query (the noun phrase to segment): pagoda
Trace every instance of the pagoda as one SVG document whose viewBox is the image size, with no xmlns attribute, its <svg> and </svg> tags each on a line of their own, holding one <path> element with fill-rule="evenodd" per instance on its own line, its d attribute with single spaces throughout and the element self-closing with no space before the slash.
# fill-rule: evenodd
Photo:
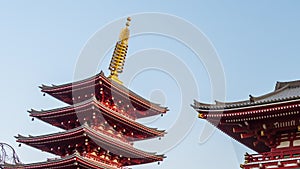
<svg viewBox="0 0 300 169">
<path fill-rule="evenodd" d="M 195 101 L 193 107 L 198 113 L 198 118 L 205 119 L 232 138 L 258 153 L 255 154 L 245 154 L 245 162 L 239 166 L 244 169 L 285 169 L 300 168 L 300 81 L 292 81 L 290 82 L 277 82 L 276 86 L 274 91 L 264 95 L 257 97 L 249 95 L 249 99 L 247 100 L 236 102 L 220 102 L 218 101 L 214 104 L 207 104 Z"/>
<path fill-rule="evenodd" d="M 147 152 L 138 149 L 133 146 L 133 142 L 148 139 L 164 137 L 165 131 L 164 131 L 142 125 L 136 121 L 138 119 L 158 115 L 162 115 L 166 113 L 168 109 L 145 99 L 123 86 L 117 75 L 122 72 L 128 47 L 129 31 L 129 26 L 130 18 L 127 19 L 126 27 L 121 31 L 119 40 L 116 44 L 112 59 L 109 68 L 111 73 L 107 78 L 102 71 L 92 77 L 83 80 L 61 85 L 57 85 L 47 86 L 43 85 L 40 87 L 42 92 L 50 95 L 63 102 L 69 105 L 65 107 L 49 110 L 44 110 L 38 111 L 33 109 L 29 111 L 31 117 L 36 118 L 64 130 L 61 132 L 37 136 L 30 136 L 26 137 L 21 135 L 16 136 L 17 142 L 22 143 L 41 150 L 58 156 L 58 158 L 50 159 L 44 162 L 33 163 L 29 164 L 6 165 L 5 168 L 43 169 L 47 168 L 68 169 L 115 169 L 126 168 L 130 166 L 162 161 L 166 156 Z"/>
</svg>

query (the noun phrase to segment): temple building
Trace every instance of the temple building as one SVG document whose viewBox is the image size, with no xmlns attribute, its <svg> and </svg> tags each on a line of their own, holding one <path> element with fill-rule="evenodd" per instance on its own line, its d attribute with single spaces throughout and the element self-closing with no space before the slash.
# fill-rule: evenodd
<svg viewBox="0 0 300 169">
<path fill-rule="evenodd" d="M 300 168 L 300 85 L 300 81 L 292 81 L 290 82 L 277 82 L 276 86 L 274 91 L 264 95 L 256 97 L 250 95 L 248 100 L 236 102 L 217 102 L 214 104 L 207 104 L 195 101 L 193 107 L 198 113 L 198 117 L 206 120 L 215 126 L 229 136 L 258 153 L 255 154 L 245 154 L 245 162 L 239 166 L 244 169 L 285 169 Z"/>
<path fill-rule="evenodd" d="M 31 117 L 36 118 L 64 130 L 61 132 L 37 136 L 24 136 L 20 135 L 16 136 L 17 142 L 27 145 L 58 156 L 58 158 L 50 159 L 46 161 L 42 162 L 27 164 L 6 165 L 4 168 L 41 169 L 51 168 L 60 169 L 116 169 L 126 168 L 130 166 L 162 161 L 166 156 L 143 151 L 138 149 L 133 146 L 134 141 L 164 137 L 166 131 L 151 128 L 137 122 L 137 119 L 158 115 L 162 115 L 166 113 L 168 109 L 145 99 L 126 88 L 119 79 L 118 75 L 122 72 L 128 47 L 130 17 L 125 28 L 121 30 L 119 40 L 116 44 L 112 59 L 109 68 L 111 73 L 107 78 L 102 71 L 92 77 L 71 83 L 60 85 L 47 86 L 43 85 L 40 87 L 42 92 L 52 96 L 61 101 L 68 104 L 68 106 L 50 110 L 44 110 L 38 111 L 33 109 L 29 111 Z"/>
</svg>

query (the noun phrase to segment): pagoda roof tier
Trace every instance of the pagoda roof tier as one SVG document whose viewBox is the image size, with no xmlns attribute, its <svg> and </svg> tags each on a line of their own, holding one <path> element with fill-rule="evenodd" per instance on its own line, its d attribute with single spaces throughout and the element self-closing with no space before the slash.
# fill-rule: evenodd
<svg viewBox="0 0 300 169">
<path fill-rule="evenodd" d="M 23 143 L 36 148 L 62 157 L 73 153 L 71 152 L 77 151 L 81 154 L 90 153 L 95 153 L 98 155 L 105 154 L 111 157 L 118 157 L 120 162 L 122 163 L 121 166 L 125 166 L 132 165 L 148 163 L 159 161 L 162 161 L 164 157 L 163 155 L 157 155 L 154 153 L 149 153 L 135 148 L 130 144 L 125 143 L 117 138 L 118 136 L 113 137 L 109 136 L 91 128 L 84 124 L 83 126 L 66 131 L 57 133 L 39 136 L 33 136 L 25 137 L 20 135 L 16 136 L 18 142 Z"/>
<path fill-rule="evenodd" d="M 266 152 L 275 147 L 278 146 L 279 142 L 278 138 L 282 133 L 289 132 L 295 132 L 299 130 L 298 126 L 300 126 L 300 99 L 298 95 L 300 94 L 300 81 L 295 81 L 293 82 L 277 83 L 275 91 L 269 94 L 260 97 L 254 98 L 254 102 L 249 103 L 242 105 L 235 104 L 221 103 L 217 103 L 220 105 L 205 105 L 208 107 L 204 107 L 197 102 L 193 106 L 198 113 L 198 118 L 205 119 L 225 133 L 239 142 L 245 145 L 251 149 L 259 153 Z M 266 102 L 262 102 L 263 98 Z"/>
<path fill-rule="evenodd" d="M 128 89 L 122 85 L 117 83 L 106 77 L 102 71 L 101 72 L 89 78 L 71 83 L 55 86 L 57 85 L 47 86 L 43 85 L 40 87 L 42 92 L 46 93 L 68 104 L 72 104 L 84 101 L 89 99 L 95 95 L 97 98 L 101 98 L 103 94 L 103 91 L 109 95 L 110 97 L 114 97 L 119 100 L 124 102 L 128 102 L 128 104 L 134 106 L 134 108 L 138 110 L 135 118 L 141 118 L 161 114 L 166 113 L 168 109 L 159 105 L 160 104 L 153 103 L 147 100 Z"/>
<path fill-rule="evenodd" d="M 19 164 L 15 165 L 5 164 L 4 167 L 6 169 L 48 169 L 52 168 L 59 169 L 77 169 L 79 168 L 84 169 L 88 169 L 92 168 L 97 169 L 119 169 L 121 168 L 116 165 L 112 164 L 107 164 L 98 160 L 96 160 L 88 158 L 81 156 L 77 153 L 74 153 L 74 154 L 61 158 L 48 159 L 47 161 L 43 162 L 34 163 L 28 164 Z"/>
<path fill-rule="evenodd" d="M 56 109 L 48 110 L 37 111 L 33 110 L 29 111 L 30 112 L 30 116 L 38 118 L 41 120 L 63 129 L 68 130 L 79 126 L 82 124 L 87 123 L 91 126 L 99 127 L 107 124 L 107 126 L 113 130 L 118 131 L 122 131 L 123 137 L 127 137 L 129 141 L 132 141 L 144 139 L 148 139 L 158 137 L 163 137 L 166 131 L 162 130 L 159 130 L 155 128 L 150 128 L 139 123 L 135 121 L 129 116 L 118 109 L 114 109 L 113 107 L 109 107 L 105 106 L 94 98 L 88 100 L 74 105 Z"/>
<path fill-rule="evenodd" d="M 299 100 L 300 98 L 300 80 L 296 81 L 286 82 L 277 82 L 276 85 L 275 90 L 271 92 L 261 96 L 256 97 L 249 95 L 249 99 L 241 101 L 233 102 L 227 102 L 215 101 L 215 104 L 208 104 L 196 101 L 195 99 L 194 104 L 195 105 L 191 105 L 196 109 L 203 110 L 213 110 L 232 109 L 236 109 L 240 108 L 247 107 L 259 106 L 269 104 L 286 101 L 293 100 Z"/>
</svg>

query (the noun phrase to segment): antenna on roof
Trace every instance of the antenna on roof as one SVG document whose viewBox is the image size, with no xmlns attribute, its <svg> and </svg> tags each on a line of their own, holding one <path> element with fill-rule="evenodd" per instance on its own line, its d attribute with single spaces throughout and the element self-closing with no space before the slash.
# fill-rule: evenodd
<svg viewBox="0 0 300 169">
<path fill-rule="evenodd" d="M 0 168 L 4 168 L 2 167 L 6 164 L 13 165 L 21 164 L 20 160 L 12 146 L 11 146 L 8 144 L 4 143 L 0 143 Z"/>
<path fill-rule="evenodd" d="M 110 64 L 109 69 L 111 72 L 109 78 L 119 83 L 120 84 L 124 83 L 123 82 L 119 80 L 118 75 L 123 72 L 124 65 L 128 48 L 128 42 L 130 33 L 129 29 L 131 18 L 129 17 L 127 18 L 126 27 L 122 29 L 119 36 L 119 40 L 116 44 L 112 58 Z"/>
</svg>

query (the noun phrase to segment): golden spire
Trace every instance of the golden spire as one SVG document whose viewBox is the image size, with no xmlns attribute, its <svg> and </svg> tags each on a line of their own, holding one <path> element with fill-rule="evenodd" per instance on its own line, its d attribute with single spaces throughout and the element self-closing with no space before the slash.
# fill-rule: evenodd
<svg viewBox="0 0 300 169">
<path fill-rule="evenodd" d="M 112 58 L 110 64 L 109 69 L 111 72 L 109 78 L 121 84 L 122 84 L 122 80 L 121 82 L 118 77 L 119 73 L 122 73 L 128 48 L 128 44 L 129 36 L 130 32 L 128 28 L 130 24 L 131 18 L 129 17 L 127 18 L 126 27 L 122 29 L 119 36 L 119 40 L 116 44 Z"/>
</svg>

